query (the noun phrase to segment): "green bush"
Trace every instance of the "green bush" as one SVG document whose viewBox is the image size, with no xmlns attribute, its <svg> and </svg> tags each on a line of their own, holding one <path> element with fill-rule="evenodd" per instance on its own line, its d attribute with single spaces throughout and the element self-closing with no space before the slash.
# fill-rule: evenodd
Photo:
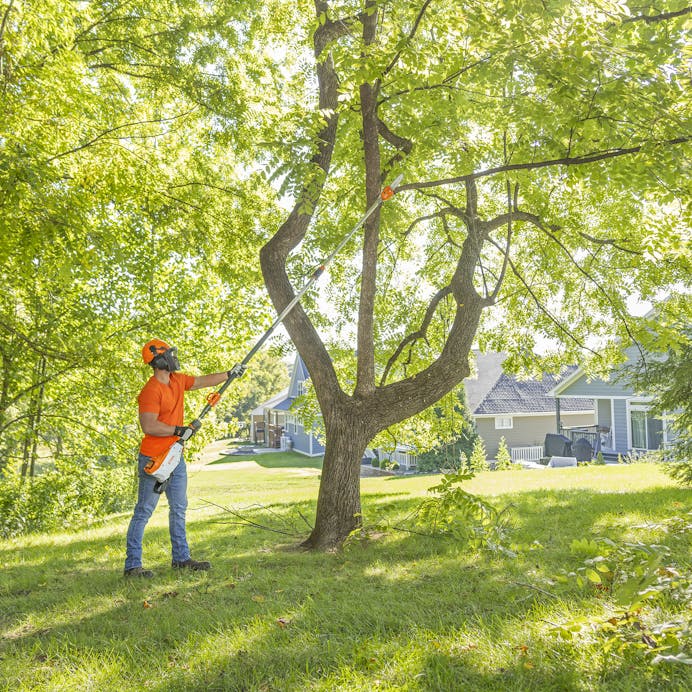
<svg viewBox="0 0 692 692">
<path fill-rule="evenodd" d="M 458 469 L 460 456 L 463 454 L 468 456 L 473 448 L 475 437 L 461 437 L 452 443 L 440 446 L 430 451 L 419 455 L 417 461 L 417 470 L 421 472 L 434 472 L 446 469 Z"/>
<path fill-rule="evenodd" d="M 498 449 L 495 470 L 508 470 L 512 468 L 512 462 L 510 453 L 503 435 L 500 440 Z"/>
<path fill-rule="evenodd" d="M 12 472 L 0 478 L 0 536 L 7 537 L 27 533 L 54 531 L 82 525 L 105 515 L 122 510 L 132 505 L 135 488 L 135 478 L 131 467 L 116 466 L 100 467 L 96 465 L 63 460 L 56 463 L 55 467 L 43 474 L 30 478 L 21 479 L 18 473 Z"/>
<path fill-rule="evenodd" d="M 475 473 L 489 470 L 489 465 L 487 459 L 485 446 L 482 438 L 478 437 L 475 441 L 471 455 L 469 459 L 469 465 L 471 470 Z"/>
<path fill-rule="evenodd" d="M 688 459 L 686 460 L 670 462 L 666 472 L 681 485 L 692 486 L 692 460 Z"/>
</svg>

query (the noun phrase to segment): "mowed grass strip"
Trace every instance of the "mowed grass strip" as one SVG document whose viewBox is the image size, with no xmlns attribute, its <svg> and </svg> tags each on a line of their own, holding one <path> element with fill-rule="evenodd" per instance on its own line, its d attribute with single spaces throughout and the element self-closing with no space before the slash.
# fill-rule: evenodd
<svg viewBox="0 0 692 692">
<path fill-rule="evenodd" d="M 562 641 L 551 633 L 552 625 L 577 616 L 594 617 L 608 609 L 594 588 L 555 583 L 557 571 L 576 569 L 584 559 L 571 553 L 570 542 L 589 536 L 660 542 L 669 546 L 678 568 L 689 570 L 690 545 L 656 527 L 662 520 L 688 512 L 690 491 L 675 486 L 656 465 L 481 473 L 467 487 L 509 512 L 513 540 L 522 547 L 516 557 L 476 554 L 446 539 L 432 539 L 400 530 L 379 530 L 333 554 L 306 553 L 296 548 L 314 514 L 320 472 L 312 460 L 275 455 L 273 459 L 246 459 L 190 469 L 189 537 L 194 556 L 213 561 L 213 570 L 205 575 L 171 571 L 165 497 L 160 503 L 145 536 L 145 563 L 157 573 L 151 581 L 125 581 L 121 575 L 128 515 L 114 516 L 101 525 L 67 533 L 14 539 L 0 546 L 0 690 L 107 690 L 464 690 L 685 690 L 692 686 L 689 666 L 650 663 L 643 653 L 604 652 L 598 637 L 587 634 L 577 641 Z M 363 478 L 362 482 L 364 520 L 367 526 L 399 528 L 439 478 L 435 476 Z M 689 604 L 656 603 L 646 607 L 659 621 L 689 615 Z M 238 512 L 283 533 L 249 527 L 224 508 Z"/>
</svg>

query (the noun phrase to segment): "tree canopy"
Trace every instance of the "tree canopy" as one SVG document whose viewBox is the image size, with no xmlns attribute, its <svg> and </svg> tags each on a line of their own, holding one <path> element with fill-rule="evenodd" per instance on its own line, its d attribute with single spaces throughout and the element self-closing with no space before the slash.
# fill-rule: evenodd
<svg viewBox="0 0 692 692">
<path fill-rule="evenodd" d="M 65 0 L 35 3 L 13 0 L 3 5 L 0 26 L 0 243 L 3 290 L 0 300 L 0 466 L 21 458 L 31 471 L 42 448 L 87 459 L 128 458 L 137 442 L 135 395 L 147 375 L 138 354 L 143 342 L 156 335 L 178 345 L 183 363 L 198 371 L 230 367 L 247 340 L 249 327 L 268 313 L 255 256 L 259 244 L 276 217 L 273 199 L 255 165 L 248 134 L 253 125 L 243 93 L 251 78 L 234 65 L 235 56 L 215 40 L 221 26 L 231 42 L 230 27 L 243 24 L 227 9 L 213 14 L 195 2 L 72 2 Z M 223 77 L 211 73 L 214 63 L 223 68 Z"/>
</svg>

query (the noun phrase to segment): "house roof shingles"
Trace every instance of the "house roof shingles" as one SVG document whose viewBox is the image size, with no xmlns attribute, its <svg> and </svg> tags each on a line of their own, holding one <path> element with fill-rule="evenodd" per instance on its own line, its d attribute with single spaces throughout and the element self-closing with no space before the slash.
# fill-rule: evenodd
<svg viewBox="0 0 692 692">
<path fill-rule="evenodd" d="M 555 399 L 547 393 L 562 380 L 572 374 L 577 366 L 570 366 L 560 376 L 550 375 L 544 375 L 542 380 L 520 380 L 513 376 L 503 373 L 475 410 L 473 415 L 527 414 L 544 413 L 555 413 Z M 562 411 L 585 411 L 593 408 L 593 400 L 581 398 L 564 398 L 560 397 L 560 407 Z"/>
</svg>

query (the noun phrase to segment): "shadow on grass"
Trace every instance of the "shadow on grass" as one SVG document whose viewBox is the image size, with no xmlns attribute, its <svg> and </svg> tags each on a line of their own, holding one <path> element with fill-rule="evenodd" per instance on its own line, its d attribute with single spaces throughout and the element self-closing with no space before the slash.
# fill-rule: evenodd
<svg viewBox="0 0 692 692">
<path fill-rule="evenodd" d="M 540 607 L 553 602 L 521 583 L 551 578 L 556 567 L 573 567 L 568 543 L 596 530 L 616 541 L 626 536 L 640 517 L 665 517 L 680 513 L 684 490 L 660 488 L 627 494 L 580 491 L 548 491 L 512 494 L 517 540 L 538 540 L 546 549 L 514 561 L 498 556 L 482 560 L 453 543 L 400 532 L 374 541 L 352 541 L 338 554 L 306 553 L 282 549 L 292 539 L 246 527 L 222 524 L 223 514 L 189 525 L 193 555 L 210 559 L 215 567 L 207 574 L 173 572 L 169 566 L 167 528 L 149 527 L 145 535 L 145 554 L 158 576 L 153 580 L 126 581 L 121 577 L 125 523 L 121 521 L 110 536 L 89 540 L 78 537 L 54 547 L 43 541 L 0 551 L 3 569 L 0 587 L 0 670 L 11 688 L 51 688 L 54 675 L 84 677 L 100 689 L 235 690 L 371 689 L 380 684 L 391 689 L 452 690 L 541 689 L 684 689 L 687 672 L 659 666 L 654 676 L 635 665 L 618 673 L 619 662 L 613 663 L 608 684 L 581 659 L 579 642 L 569 656 L 549 642 L 536 654 L 521 650 L 528 629 L 541 619 Z M 410 513 L 420 501 L 380 494 L 364 496 L 365 521 L 378 514 L 395 520 Z M 293 505 L 273 505 L 275 511 L 291 514 Z M 301 503 L 301 511 L 314 513 L 314 503 Z"/>
</svg>

